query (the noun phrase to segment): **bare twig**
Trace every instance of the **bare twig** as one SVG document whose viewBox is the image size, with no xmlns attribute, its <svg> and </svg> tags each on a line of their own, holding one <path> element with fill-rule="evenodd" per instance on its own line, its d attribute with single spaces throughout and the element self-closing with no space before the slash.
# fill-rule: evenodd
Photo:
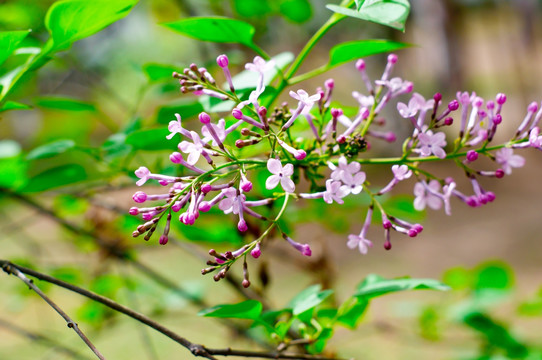
<svg viewBox="0 0 542 360">
<path fill-rule="evenodd" d="M 71 284 L 34 270 L 16 265 L 6 260 L 0 260 L 0 267 L 9 273 L 18 274 L 26 274 L 36 278 L 59 286 L 77 293 L 133 318 L 165 335 L 189 350 L 195 356 L 203 357 L 212 360 L 217 360 L 214 355 L 225 356 L 233 356 L 259 358 L 278 359 L 322 360 L 341 360 L 332 358 L 301 354 L 287 354 L 274 351 L 270 352 L 245 351 L 241 350 L 225 349 L 210 349 L 200 344 L 193 343 L 169 329 L 144 315 L 120 304 L 108 298 Z M 29 285 L 33 283 L 27 278 Z"/>
<path fill-rule="evenodd" d="M 94 353 L 101 360 L 105 360 L 105 358 L 82 331 L 74 321 L 57 305 L 34 284 L 32 280 L 28 279 L 17 267 L 9 263 L 5 263 L 0 261 L 3 270 L 8 274 L 17 276 L 21 280 L 25 283 L 35 292 L 57 312 L 66 322 L 68 327 L 73 329 L 77 334 Z"/>
</svg>

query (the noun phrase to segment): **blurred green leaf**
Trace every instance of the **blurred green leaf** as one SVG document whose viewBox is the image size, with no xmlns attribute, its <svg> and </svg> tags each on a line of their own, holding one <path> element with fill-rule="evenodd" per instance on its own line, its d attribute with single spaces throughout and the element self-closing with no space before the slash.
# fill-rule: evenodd
<svg viewBox="0 0 542 360">
<path fill-rule="evenodd" d="M 328 340 L 333 336 L 333 329 L 329 328 L 324 328 L 318 335 L 317 340 L 311 344 L 307 345 L 307 350 L 312 354 L 318 354 L 322 353 L 326 345 Z"/>
<path fill-rule="evenodd" d="M 21 146 L 16 141 L 12 140 L 1 140 L 0 143 L 0 159 L 9 158 L 15 157 L 21 153 Z"/>
<path fill-rule="evenodd" d="M 313 11 L 310 2 L 307 0 L 282 0 L 279 6 L 279 10 L 282 15 L 291 21 L 295 23 L 302 23 L 308 21 L 312 16 Z"/>
<path fill-rule="evenodd" d="M 0 109 L 0 112 L 12 110 L 24 110 L 31 109 L 31 106 L 21 103 L 13 101 L 6 101 L 2 106 Z"/>
<path fill-rule="evenodd" d="M 255 300 L 247 300 L 240 303 L 234 304 L 229 304 L 219 305 L 206 309 L 202 310 L 197 314 L 200 316 L 210 317 L 227 318 L 250 319 L 254 320 L 258 318 L 262 311 L 262 305 L 259 301 Z"/>
<path fill-rule="evenodd" d="M 443 275 L 443 282 L 448 285 L 455 290 L 461 290 L 471 288 L 473 281 L 473 276 L 471 271 L 461 266 L 453 267 L 454 268 L 447 269 Z"/>
<path fill-rule="evenodd" d="M 275 67 L 268 70 L 264 73 L 264 85 L 269 85 L 279 72 L 279 69 L 282 70 L 289 64 L 293 61 L 294 55 L 290 52 L 283 52 L 271 58 L 275 63 Z M 233 83 L 236 90 L 255 89 L 257 85 L 260 75 L 252 71 L 245 70 L 235 75 L 232 79 Z"/>
<path fill-rule="evenodd" d="M 236 104 L 233 100 L 226 100 L 224 101 L 207 95 L 203 95 L 199 97 L 199 101 L 204 111 L 212 113 L 230 112 Z"/>
<path fill-rule="evenodd" d="M 4 63 L 4 62 L 15 50 L 25 37 L 29 34 L 30 30 L 26 30 L 22 31 L 10 31 L 0 32 L 0 65 Z"/>
<path fill-rule="evenodd" d="M 440 318 L 440 314 L 438 310 L 433 306 L 426 306 L 420 314 L 419 318 L 420 334 L 424 339 L 435 341 L 440 339 L 440 332 L 438 326 L 438 322 Z"/>
<path fill-rule="evenodd" d="M 50 275 L 63 281 L 68 282 L 72 284 L 80 284 L 83 278 L 81 269 L 76 267 L 62 266 L 63 267 L 58 267 L 50 271 Z"/>
<path fill-rule="evenodd" d="M 262 17 L 269 14 L 271 10 L 271 8 L 268 0 L 260 0 L 256 1 L 252 0 L 233 0 L 233 6 L 234 10 L 242 17 Z"/>
<path fill-rule="evenodd" d="M 177 72 L 182 73 L 182 69 L 179 67 L 173 65 L 153 63 L 148 63 L 143 65 L 143 71 L 147 77 L 149 81 L 153 82 L 172 81 L 172 76 L 173 72 Z"/>
<path fill-rule="evenodd" d="M 47 144 L 38 147 L 29 152 L 26 157 L 26 160 L 34 160 L 47 158 L 55 156 L 63 153 L 75 147 L 75 141 L 68 139 L 64 140 L 60 140 Z"/>
<path fill-rule="evenodd" d="M 358 325 L 360 321 L 368 306 L 368 302 L 366 299 L 359 297 L 349 297 L 339 308 L 337 314 L 337 322 L 351 329 L 355 329 Z"/>
<path fill-rule="evenodd" d="M 407 278 L 393 279 L 389 280 L 374 274 L 372 274 L 367 276 L 365 280 L 357 287 L 357 290 L 354 296 L 363 297 L 367 299 L 383 295 L 392 292 L 408 290 L 419 290 L 423 289 L 440 290 L 442 291 L 451 289 L 448 286 L 437 280 L 431 279 L 413 279 Z"/>
<path fill-rule="evenodd" d="M 332 4 L 325 5 L 327 8 L 336 13 L 372 22 L 391 27 L 392 28 L 403 31 L 405 30 L 405 23 L 408 17 L 410 10 L 410 5 L 408 0 L 365 0 L 358 9 L 352 9 Z"/>
<path fill-rule="evenodd" d="M 96 108 L 94 104 L 76 99 L 65 97 L 58 97 L 42 97 L 35 100 L 36 105 L 44 108 L 60 110 L 73 111 L 96 111 Z"/>
<path fill-rule="evenodd" d="M 506 353 L 508 357 L 515 359 L 524 358 L 528 355 L 528 348 L 512 336 L 506 328 L 506 327 L 496 322 L 487 315 L 479 312 L 473 312 L 466 315 L 463 320 L 465 324 L 482 334 L 486 338 L 487 342 L 490 347 L 503 349 Z"/>
<path fill-rule="evenodd" d="M 117 0 L 113 1 L 107 0 L 62 0 L 54 3 L 47 12 L 45 20 L 45 25 L 51 36 L 48 44 L 48 48 L 54 50 L 64 50 L 70 47 L 72 43 L 79 40 L 92 35 L 126 16 L 139 0 Z"/>
<path fill-rule="evenodd" d="M 85 213 L 89 206 L 88 199 L 68 194 L 61 194 L 56 196 L 54 200 L 54 208 L 57 214 L 64 217 L 76 215 Z"/>
<path fill-rule="evenodd" d="M 77 164 L 68 164 L 52 168 L 47 170 L 32 177 L 30 177 L 28 182 L 20 191 L 24 193 L 43 191 L 79 182 L 87 179 L 87 172 L 83 167 Z"/>
<path fill-rule="evenodd" d="M 157 118 L 157 122 L 160 124 L 169 124 L 169 122 L 176 119 L 175 116 L 176 113 L 180 114 L 183 121 L 195 116 L 204 111 L 204 108 L 198 99 L 192 99 L 184 99 L 176 103 L 160 107 L 158 111 Z"/>
<path fill-rule="evenodd" d="M 16 141 L 10 140 L 0 140 L 0 187 L 4 187 L 10 189 L 14 189 L 23 186 L 27 179 L 26 175 L 27 163 L 23 161 L 21 153 L 21 147 Z"/>
<path fill-rule="evenodd" d="M 474 286 L 475 290 L 484 290 L 489 289 L 504 290 L 509 289 L 513 286 L 514 280 L 514 275 L 512 269 L 505 263 L 501 261 L 490 261 L 479 265 L 475 268 L 476 278 Z"/>
<path fill-rule="evenodd" d="M 176 32 L 198 40 L 222 43 L 237 43 L 245 45 L 252 48 L 254 45 L 252 40 L 255 30 L 253 26 L 243 21 L 222 17 L 191 17 L 162 25 Z"/>
<path fill-rule="evenodd" d="M 138 130 L 133 132 L 127 135 L 125 142 L 130 145 L 135 149 L 140 150 L 147 150 L 151 151 L 160 150 L 176 150 L 177 148 L 178 142 L 171 140 L 167 140 L 166 136 L 170 134 L 170 131 L 166 128 L 159 128 L 155 129 Z"/>
<path fill-rule="evenodd" d="M 132 150 L 132 146 L 127 144 L 126 143 L 126 139 L 127 135 L 123 133 L 117 133 L 112 135 L 102 144 L 101 149 L 104 153 L 105 159 L 112 159 L 127 156 Z"/>
<path fill-rule="evenodd" d="M 357 59 L 383 53 L 390 52 L 407 47 L 411 46 L 410 44 L 386 40 L 362 40 L 349 42 L 336 45 L 330 51 L 330 57 L 328 67 L 332 68 L 347 62 Z"/>
<path fill-rule="evenodd" d="M 321 285 L 317 284 L 309 287 L 301 292 L 292 299 L 289 304 L 288 307 L 292 309 L 293 315 L 298 315 L 308 310 L 312 309 L 320 304 L 334 292 L 330 289 L 321 291 Z"/>
</svg>

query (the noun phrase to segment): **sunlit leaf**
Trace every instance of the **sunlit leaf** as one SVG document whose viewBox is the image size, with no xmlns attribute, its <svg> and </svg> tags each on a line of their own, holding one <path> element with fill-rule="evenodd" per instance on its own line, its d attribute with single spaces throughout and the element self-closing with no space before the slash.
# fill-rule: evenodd
<svg viewBox="0 0 542 360">
<path fill-rule="evenodd" d="M 170 131 L 166 128 L 160 128 L 156 129 L 152 129 L 138 130 L 131 133 L 127 135 L 125 142 L 126 144 L 131 145 L 134 149 L 155 151 L 156 150 L 173 150 L 177 149 L 178 142 L 171 140 L 167 140 L 166 136 L 170 134 Z"/>
<path fill-rule="evenodd" d="M 357 288 L 357 290 L 354 296 L 369 298 L 380 296 L 388 293 L 407 290 L 419 290 L 423 289 L 438 290 L 444 291 L 450 289 L 448 286 L 437 280 L 431 279 L 412 279 L 408 278 L 392 279 L 387 279 L 371 273 Z"/>
<path fill-rule="evenodd" d="M 308 310 L 312 309 L 320 304 L 328 297 L 333 294 L 333 290 L 325 290 L 321 291 L 321 285 L 313 285 L 306 289 L 301 292 L 297 295 L 290 301 L 289 306 L 291 308 L 294 315 L 298 315 Z"/>
<path fill-rule="evenodd" d="M 28 29 L 24 31 L 12 31 L 0 32 L 0 65 L 16 50 L 18 46 L 30 32 Z"/>
<path fill-rule="evenodd" d="M 368 306 L 368 302 L 365 298 L 357 297 L 352 297 L 348 299 L 339 307 L 337 315 L 337 321 L 348 328 L 352 329 L 356 328 L 360 321 Z"/>
<path fill-rule="evenodd" d="M 47 170 L 32 177 L 30 177 L 28 183 L 19 191 L 24 192 L 38 192 L 76 183 L 87 179 L 87 172 L 83 167 L 77 164 L 68 164 L 52 168 Z"/>
<path fill-rule="evenodd" d="M 399 30 L 404 31 L 405 27 L 405 23 L 408 17 L 410 10 L 410 5 L 408 0 L 366 0 L 356 9 L 352 9 L 332 4 L 325 5 L 326 7 L 336 13 L 364 20 L 373 22 Z"/>
<path fill-rule="evenodd" d="M 234 0 L 233 5 L 234 10 L 242 17 L 262 17 L 270 13 L 271 8 L 268 0 L 260 0 L 256 1 L 252 0 Z"/>
<path fill-rule="evenodd" d="M 147 77 L 151 82 L 172 81 L 172 76 L 173 72 L 182 72 L 181 68 L 173 65 L 153 63 L 148 63 L 143 65 L 143 71 Z"/>
<path fill-rule="evenodd" d="M 96 111 L 96 107 L 94 104 L 76 99 L 65 97 L 58 97 L 42 97 L 35 100 L 36 105 L 44 108 L 60 110 L 73 111 Z"/>
<path fill-rule="evenodd" d="M 12 110 L 24 110 L 31 109 L 31 106 L 21 103 L 13 101 L 6 101 L 0 108 L 0 112 Z"/>
<path fill-rule="evenodd" d="M 328 65 L 331 68 L 350 61 L 361 58 L 377 54 L 390 52 L 407 47 L 411 46 L 410 44 L 386 40 L 362 40 L 358 41 L 354 41 L 340 44 L 333 47 L 330 51 L 330 57 Z"/>
<path fill-rule="evenodd" d="M 252 39 L 255 32 L 254 26 L 242 21 L 223 17 L 190 17 L 173 22 L 162 24 L 166 27 L 176 32 L 200 40 L 221 43 L 237 43 L 252 47 L 253 43 Z"/>
<path fill-rule="evenodd" d="M 60 140 L 40 146 L 34 149 L 27 154 L 26 159 L 29 160 L 33 160 L 47 158 L 55 156 L 63 153 L 75 147 L 75 141 L 68 139 L 64 140 Z"/>
<path fill-rule="evenodd" d="M 501 261 L 490 261 L 479 265 L 475 270 L 476 274 L 476 278 L 474 286 L 476 290 L 484 290 L 488 289 L 501 290 L 505 290 L 511 288 L 514 282 L 514 277 L 512 269 L 505 263 Z"/>
<path fill-rule="evenodd" d="M 0 140 L 0 187 L 11 189 L 16 189 L 23 185 L 27 180 L 26 174 L 27 164 L 22 158 L 20 145 L 16 142 L 12 140 Z"/>
<path fill-rule="evenodd" d="M 139 0 L 117 0 L 113 1 L 109 0 L 62 0 L 54 3 L 49 9 L 46 15 L 45 21 L 45 25 L 51 36 L 49 44 L 50 49 L 61 50 L 69 48 L 72 43 L 79 40 L 92 35 L 126 16 Z"/>
<path fill-rule="evenodd" d="M 199 316 L 226 318 L 251 319 L 254 320 L 260 316 L 263 306 L 259 301 L 255 300 L 247 300 L 240 303 L 234 304 L 229 304 L 219 305 L 203 310 L 198 313 Z"/>
<path fill-rule="evenodd" d="M 280 13 L 289 20 L 296 23 L 302 23 L 308 21 L 312 16 L 312 8 L 310 2 L 307 0 L 283 0 L 280 2 L 279 9 Z"/>
</svg>

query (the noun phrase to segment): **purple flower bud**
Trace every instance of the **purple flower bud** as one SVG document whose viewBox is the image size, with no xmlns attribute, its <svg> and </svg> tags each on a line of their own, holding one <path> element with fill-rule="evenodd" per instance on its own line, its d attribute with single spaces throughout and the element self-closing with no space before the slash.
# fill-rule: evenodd
<svg viewBox="0 0 542 360">
<path fill-rule="evenodd" d="M 243 191 L 244 192 L 248 192 L 252 190 L 253 186 L 252 182 L 251 182 L 247 180 L 242 182 L 241 186 L 240 186 Z"/>
<path fill-rule="evenodd" d="M 491 100 L 489 100 L 486 102 L 486 106 L 488 110 L 493 110 L 495 107 L 495 102 Z"/>
<path fill-rule="evenodd" d="M 496 178 L 503 178 L 505 174 L 504 170 L 499 168 L 499 169 L 496 170 L 495 173 Z"/>
<path fill-rule="evenodd" d="M 496 114 L 494 118 L 493 119 L 493 123 L 496 125 L 500 124 L 502 121 L 502 116 L 500 114 Z"/>
<path fill-rule="evenodd" d="M 203 112 L 201 113 L 200 113 L 198 117 L 201 123 L 204 124 L 209 124 L 211 122 L 211 118 L 210 117 L 207 113 Z"/>
<path fill-rule="evenodd" d="M 233 117 L 239 120 L 242 119 L 243 115 L 242 111 L 240 109 L 236 108 L 235 107 L 232 111 L 232 113 Z"/>
<path fill-rule="evenodd" d="M 139 213 L 139 209 L 136 207 L 131 207 L 129 210 L 129 214 L 132 215 L 138 215 Z"/>
<path fill-rule="evenodd" d="M 199 205 L 199 211 L 203 212 L 207 212 L 211 209 L 211 205 L 210 203 L 206 201 L 201 201 Z"/>
<path fill-rule="evenodd" d="M 153 217 L 154 216 L 153 212 L 149 212 L 142 214 L 142 219 L 146 221 L 151 220 Z"/>
<path fill-rule="evenodd" d="M 342 135 L 341 135 L 337 138 L 337 142 L 340 144 L 344 143 L 346 140 L 346 136 Z"/>
<path fill-rule="evenodd" d="M 502 105 L 506 102 L 507 98 L 505 94 L 503 93 L 498 93 L 496 97 L 496 100 L 497 104 Z"/>
<path fill-rule="evenodd" d="M 251 250 L 251 256 L 256 259 L 260 257 L 261 256 L 261 252 L 260 243 L 257 243 L 255 247 Z"/>
<path fill-rule="evenodd" d="M 466 201 L 467 205 L 471 207 L 478 207 L 480 205 L 478 201 L 477 197 L 473 196 L 470 196 Z"/>
<path fill-rule="evenodd" d="M 474 106 L 478 108 L 482 106 L 484 102 L 484 100 L 480 97 L 476 97 L 473 101 L 473 106 Z"/>
<path fill-rule="evenodd" d="M 387 132 L 384 136 L 384 140 L 391 143 L 391 142 L 395 142 L 397 138 L 394 132 L 390 131 L 391 132 Z"/>
<path fill-rule="evenodd" d="M 362 59 L 358 59 L 360 60 L 357 60 L 355 65 L 358 70 L 360 71 L 365 70 L 366 65 L 365 64 L 364 60 Z"/>
<path fill-rule="evenodd" d="M 143 203 L 145 202 L 147 198 L 147 194 L 145 192 L 141 191 L 136 191 L 138 192 L 134 193 L 133 197 L 132 197 L 135 202 L 138 203 Z"/>
<path fill-rule="evenodd" d="M 331 112 L 332 117 L 337 118 L 342 115 L 343 115 L 343 110 L 338 108 L 333 108 L 332 107 Z"/>
<path fill-rule="evenodd" d="M 326 88 L 331 89 L 335 88 L 334 87 L 334 81 L 333 79 L 329 79 L 327 80 L 326 80 L 324 84 Z"/>
<path fill-rule="evenodd" d="M 495 200 L 496 196 L 493 192 L 489 191 L 484 194 L 489 202 L 493 202 Z"/>
<path fill-rule="evenodd" d="M 267 108 L 263 106 L 260 106 L 258 110 L 258 114 L 261 116 L 266 116 L 267 114 Z"/>
<path fill-rule="evenodd" d="M 242 286 L 245 288 L 248 288 L 250 285 L 250 281 L 246 279 L 245 278 L 242 282 Z"/>
<path fill-rule="evenodd" d="M 161 235 L 159 239 L 159 243 L 160 245 L 164 245 L 167 244 L 168 240 L 168 236 L 164 235 Z"/>
<path fill-rule="evenodd" d="M 212 186 L 209 184 L 203 184 L 203 186 L 202 184 L 200 188 L 202 192 L 202 193 L 206 194 L 208 193 L 212 190 Z"/>
<path fill-rule="evenodd" d="M 386 240 L 384 244 L 385 251 L 386 250 L 391 250 L 392 246 L 391 242 L 388 240 Z"/>
<path fill-rule="evenodd" d="M 240 219 L 237 226 L 239 231 L 244 232 L 248 230 L 248 227 L 245 220 L 244 219 Z"/>
<path fill-rule="evenodd" d="M 304 150 L 300 149 L 294 153 L 294 157 L 298 160 L 303 160 L 306 156 L 306 152 Z"/>
<path fill-rule="evenodd" d="M 222 68 L 224 68 L 228 66 L 229 62 L 227 55 L 223 54 L 218 56 L 216 61 L 217 61 L 218 66 L 219 66 Z"/>
<path fill-rule="evenodd" d="M 417 232 L 417 231 L 413 229 L 409 229 L 408 232 L 408 236 L 411 237 L 416 237 L 418 233 Z"/>
<path fill-rule="evenodd" d="M 437 103 L 442 99 L 442 94 L 437 92 L 437 94 L 436 92 L 433 98 L 436 104 Z"/>
<path fill-rule="evenodd" d="M 397 63 L 398 59 L 397 55 L 395 54 L 390 54 L 387 59 L 388 63 L 395 64 Z"/>
<path fill-rule="evenodd" d="M 423 230 L 423 226 L 420 224 L 414 224 L 412 228 L 418 233 L 421 233 Z"/>
<path fill-rule="evenodd" d="M 459 102 L 457 100 L 453 100 L 448 104 L 448 108 L 450 111 L 454 111 L 458 109 L 459 107 Z"/>
<path fill-rule="evenodd" d="M 529 111 L 527 112 L 531 112 L 533 113 L 537 111 L 538 109 L 538 104 L 535 102 L 533 102 L 529 104 L 527 110 Z"/>
<path fill-rule="evenodd" d="M 386 229 L 386 230 L 391 228 L 392 227 L 392 223 L 387 219 L 383 220 L 382 224 L 384 229 Z"/>
<path fill-rule="evenodd" d="M 467 161 L 472 162 L 477 160 L 478 158 L 478 153 L 474 150 L 469 150 L 467 153 L 466 157 Z"/>
<path fill-rule="evenodd" d="M 161 179 L 163 180 L 160 180 L 158 181 L 161 186 L 168 186 L 170 182 L 166 180 Z"/>
<path fill-rule="evenodd" d="M 449 126 L 453 124 L 453 119 L 452 117 L 448 117 L 444 119 L 444 124 L 447 126 Z"/>
<path fill-rule="evenodd" d="M 179 164 L 184 160 L 182 154 L 178 152 L 173 152 L 169 157 L 171 162 L 177 164 Z"/>
</svg>

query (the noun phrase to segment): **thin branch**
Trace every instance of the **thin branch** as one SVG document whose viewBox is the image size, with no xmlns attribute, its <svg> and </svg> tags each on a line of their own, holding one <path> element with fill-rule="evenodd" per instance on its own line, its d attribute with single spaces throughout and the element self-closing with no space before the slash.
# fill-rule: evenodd
<svg viewBox="0 0 542 360">
<path fill-rule="evenodd" d="M 105 297 L 74 285 L 34 270 L 16 265 L 6 260 L 0 260 L 0 267 L 9 273 L 23 273 L 44 281 L 57 285 L 66 289 L 77 293 L 102 304 L 114 310 L 124 314 L 160 332 L 189 350 L 195 356 L 203 357 L 212 360 L 218 360 L 212 355 L 250 357 L 257 358 L 280 359 L 322 360 L 342 360 L 332 358 L 301 354 L 290 354 L 275 352 L 262 352 L 227 349 L 209 349 L 202 345 L 193 343 L 169 329 L 146 316 Z M 31 281 L 27 279 L 31 285 Z"/>
<path fill-rule="evenodd" d="M 51 346 L 56 349 L 57 352 L 65 354 L 75 359 L 84 360 L 88 360 L 89 358 L 80 354 L 49 337 L 42 334 L 29 331 L 15 324 L 9 322 L 3 319 L 0 319 L 0 327 L 26 338 L 32 341 L 38 341 Z"/>
<path fill-rule="evenodd" d="M 34 284 L 32 280 L 28 279 L 18 268 L 18 267 L 11 264 L 0 261 L 0 264 L 2 264 L 2 269 L 8 274 L 17 276 L 21 280 L 25 283 L 35 292 L 57 312 L 66 322 L 68 327 L 73 329 L 77 334 L 94 353 L 101 360 L 106 360 L 105 358 L 80 329 L 76 323 L 57 305 Z"/>
</svg>

